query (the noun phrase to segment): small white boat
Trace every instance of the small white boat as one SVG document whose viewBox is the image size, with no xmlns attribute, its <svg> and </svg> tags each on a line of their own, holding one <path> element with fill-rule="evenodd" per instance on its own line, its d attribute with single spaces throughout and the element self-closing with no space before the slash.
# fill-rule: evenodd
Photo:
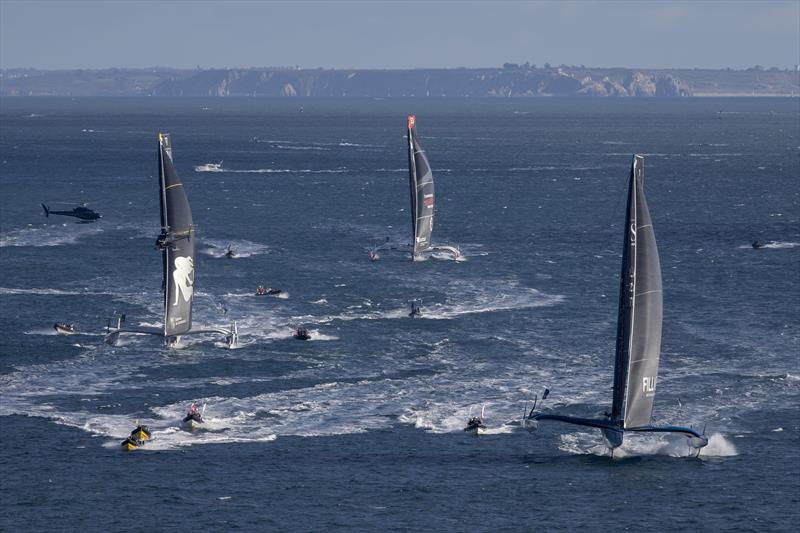
<svg viewBox="0 0 800 533">
<path fill-rule="evenodd" d="M 467 421 L 467 426 L 462 430 L 465 432 L 474 435 L 481 435 L 485 433 L 487 429 L 484 423 L 484 417 L 485 405 L 481 407 L 481 412 L 480 416 L 471 416 L 471 408 Z"/>
<path fill-rule="evenodd" d="M 485 433 L 486 427 L 483 423 L 481 417 L 471 417 L 468 421 L 464 431 L 470 434 L 476 435 L 480 435 Z"/>
<path fill-rule="evenodd" d="M 311 336 L 307 328 L 302 327 L 298 327 L 293 335 L 293 338 L 299 340 L 310 340 Z"/>
<path fill-rule="evenodd" d="M 204 422 L 201 417 L 200 419 L 192 417 L 187 415 L 182 421 L 181 425 L 181 429 L 188 431 L 192 431 L 201 427 Z"/>
<path fill-rule="evenodd" d="M 200 165 L 195 166 L 194 169 L 197 172 L 224 172 L 224 169 L 222 167 L 222 160 L 218 163 L 208 163 Z"/>
<path fill-rule="evenodd" d="M 204 423 L 203 415 L 205 410 L 205 403 L 203 406 L 202 411 L 198 411 L 196 405 L 192 403 L 186 415 L 182 420 L 181 425 L 181 429 L 191 431 L 200 428 Z"/>
<path fill-rule="evenodd" d="M 60 335 L 71 335 L 77 332 L 75 325 L 59 322 L 54 324 L 54 328 L 56 332 Z"/>
</svg>

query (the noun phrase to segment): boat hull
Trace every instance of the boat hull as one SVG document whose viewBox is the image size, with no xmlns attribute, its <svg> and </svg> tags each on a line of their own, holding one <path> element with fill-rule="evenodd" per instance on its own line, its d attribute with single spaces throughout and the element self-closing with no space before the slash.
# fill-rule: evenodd
<svg viewBox="0 0 800 533">
<path fill-rule="evenodd" d="M 181 429 L 188 431 L 193 431 L 197 429 L 201 428 L 203 423 L 194 419 L 190 418 L 190 419 L 182 421 L 181 425 Z"/>
<path fill-rule="evenodd" d="M 151 434 L 148 429 L 141 428 L 137 428 L 131 433 L 130 438 L 136 441 L 143 443 L 151 438 Z"/>
<path fill-rule="evenodd" d="M 54 327 L 54 328 L 58 335 L 69 336 L 67 335 L 72 335 L 76 332 L 75 331 L 74 329 L 67 328 L 57 324 Z"/>
<path fill-rule="evenodd" d="M 623 431 L 615 429 L 609 428 L 604 428 L 600 431 L 602 431 L 603 438 L 606 445 L 611 451 L 622 445 L 623 441 Z"/>
<path fill-rule="evenodd" d="M 122 449 L 126 451 L 132 451 L 138 449 L 144 442 L 137 441 L 131 438 L 126 438 L 121 444 Z"/>
</svg>

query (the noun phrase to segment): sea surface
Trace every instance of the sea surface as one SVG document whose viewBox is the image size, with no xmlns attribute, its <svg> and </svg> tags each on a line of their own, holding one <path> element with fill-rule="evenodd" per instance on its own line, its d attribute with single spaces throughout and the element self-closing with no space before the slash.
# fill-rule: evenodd
<svg viewBox="0 0 800 533">
<path fill-rule="evenodd" d="M 0 531 L 175 531 L 670 530 L 788 531 L 798 525 L 800 511 L 800 99 L 295 99 L 13 98 L 0 102 Z M 682 437 L 630 435 L 612 459 L 598 431 L 550 422 L 531 434 L 518 424 L 529 400 L 549 387 L 543 410 L 594 418 L 610 408 L 626 186 L 633 152 L 645 155 L 645 184 L 663 269 L 664 309 L 662 356 L 653 422 L 690 425 L 706 432 L 711 442 L 696 459 Z M 162 323 L 161 261 L 153 242 L 159 232 L 156 132 L 172 133 L 174 159 L 191 203 L 197 235 L 194 323 L 239 326 L 242 346 L 230 351 L 215 337 L 184 337 L 176 350 L 151 337 L 125 337 L 117 348 L 103 343 L 107 319 L 124 311 L 129 325 Z M 440 256 L 415 263 L 399 252 L 370 263 L 366 251 L 385 240 L 411 240 L 405 125 L 408 113 L 417 114 L 417 128 L 435 173 L 437 199 L 433 242 L 458 245 L 467 259 L 457 263 Z M 61 210 L 85 203 L 104 215 L 96 224 L 43 213 L 40 202 Z M 124 453 L 119 446 L 138 420 L 152 428 L 155 439 L 140 450 Z M 206 429 L 190 433 L 178 427 L 191 402 L 205 407 Z M 484 409 L 489 432 L 479 438 L 462 432 L 467 417 Z M 284 289 L 282 298 L 253 296 L 259 284 Z M 80 333 L 57 337 L 55 321 L 74 322 Z M 304 343 L 291 337 L 294 326 L 308 327 L 314 339 Z M 423 319 L 407 318 L 411 299 L 422 300 Z M 221 172 L 202 171 L 205 164 L 221 162 Z M 229 244 L 238 256 L 223 257 Z"/>
</svg>

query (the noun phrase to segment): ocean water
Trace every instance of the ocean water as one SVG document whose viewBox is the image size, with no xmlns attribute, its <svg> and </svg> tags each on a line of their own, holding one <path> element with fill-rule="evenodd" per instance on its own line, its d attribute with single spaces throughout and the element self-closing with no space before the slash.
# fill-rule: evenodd
<svg viewBox="0 0 800 533">
<path fill-rule="evenodd" d="M 604 529 L 655 530 L 792 530 L 800 517 L 800 99 L 563 100 L 559 99 L 416 100 L 162 99 L 48 99 L 0 99 L 0 529 L 14 531 L 277 530 L 468 530 L 490 531 Z M 704 427 L 711 444 L 695 459 L 681 437 L 632 435 L 611 459 L 597 431 L 551 423 L 530 434 L 518 426 L 527 400 L 549 387 L 545 410 L 596 417 L 610 406 L 625 190 L 633 152 L 645 154 L 646 189 L 663 267 L 664 333 L 654 421 Z M 128 337 L 116 348 L 102 342 L 108 317 L 124 311 L 130 324 L 156 325 L 161 321 L 161 263 L 153 242 L 159 231 L 156 141 L 158 131 L 172 133 L 175 165 L 185 184 L 197 229 L 195 323 L 239 325 L 243 346 L 229 351 L 215 339 L 185 337 L 179 349 L 164 348 L 155 337 Z M 433 242 L 459 245 L 467 260 L 457 263 L 439 258 L 413 263 L 398 253 L 370 263 L 366 251 L 386 238 L 407 243 L 410 231 L 404 127 L 407 113 L 413 113 L 436 178 L 437 213 Z M 96 224 L 42 214 L 41 203 L 65 210 L 84 202 L 104 215 Z M 143 449 L 127 454 L 118 445 L 138 420 L 152 427 L 155 439 Z M 178 429 L 189 403 L 206 404 L 207 429 L 190 433 Z M 463 434 L 465 420 L 484 406 L 489 432 L 479 438 Z M 81 334 L 60 338 L 51 328 L 55 321 L 75 322 Z M 255 298 L 258 284 L 284 289 L 283 298 Z M 409 299 L 422 299 L 424 318 L 406 318 Z M 293 326 L 308 326 L 312 342 L 291 339 Z M 219 173 L 194 168 L 222 161 Z M 769 244 L 761 250 L 750 247 L 757 238 Z M 229 243 L 239 256 L 224 258 Z"/>
</svg>

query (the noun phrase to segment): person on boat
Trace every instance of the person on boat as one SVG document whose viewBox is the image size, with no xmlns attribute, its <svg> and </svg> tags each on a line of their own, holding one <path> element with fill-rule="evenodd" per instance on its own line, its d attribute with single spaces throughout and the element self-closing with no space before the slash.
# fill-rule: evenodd
<svg viewBox="0 0 800 533">
<path fill-rule="evenodd" d="M 300 340 L 309 340 L 311 337 L 307 329 L 303 327 L 298 327 L 294 335 L 294 338 Z"/>
<path fill-rule="evenodd" d="M 185 417 L 184 418 L 184 422 L 188 422 L 190 420 L 194 420 L 198 422 L 202 422 L 202 417 L 195 403 L 192 403 Z"/>
<path fill-rule="evenodd" d="M 764 247 L 765 245 L 765 243 L 764 242 L 760 240 L 757 240 L 752 243 L 753 250 L 754 249 L 760 249 Z"/>
<path fill-rule="evenodd" d="M 231 244 L 228 244 L 226 254 L 225 252 L 225 257 L 230 258 L 236 257 L 236 253 L 233 248 Z"/>
<path fill-rule="evenodd" d="M 257 289 L 257 295 L 264 295 L 266 294 L 266 290 L 263 285 L 259 285 Z"/>
<path fill-rule="evenodd" d="M 54 328 L 56 332 L 63 335 L 75 333 L 76 329 L 74 325 L 63 322 L 58 322 L 54 324 Z"/>
<path fill-rule="evenodd" d="M 467 425 L 464 429 L 464 431 L 469 431 L 481 429 L 485 429 L 485 425 L 483 424 L 483 420 L 478 416 L 473 416 L 468 419 Z"/>
<path fill-rule="evenodd" d="M 136 441 L 143 441 L 151 438 L 152 434 L 147 426 L 141 424 L 137 424 L 137 427 L 131 432 L 130 437 Z"/>
</svg>

